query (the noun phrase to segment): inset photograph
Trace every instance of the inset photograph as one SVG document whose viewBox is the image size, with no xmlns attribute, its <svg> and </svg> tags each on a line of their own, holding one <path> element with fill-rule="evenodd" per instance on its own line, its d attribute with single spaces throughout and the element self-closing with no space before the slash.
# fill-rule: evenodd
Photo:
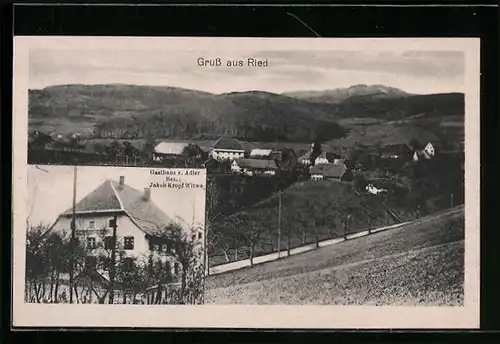
<svg viewBox="0 0 500 344">
<path fill-rule="evenodd" d="M 168 304 L 198 304 L 203 302 L 204 270 L 204 232 L 205 170 L 64 166 L 40 166 L 28 165 L 28 215 L 26 223 L 25 303 Z"/>
</svg>

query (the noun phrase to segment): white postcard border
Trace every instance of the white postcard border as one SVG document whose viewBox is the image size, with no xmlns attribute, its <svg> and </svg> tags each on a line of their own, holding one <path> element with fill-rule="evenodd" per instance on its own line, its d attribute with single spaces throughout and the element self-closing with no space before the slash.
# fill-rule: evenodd
<svg viewBox="0 0 500 344">
<path fill-rule="evenodd" d="M 206 328 L 368 328 L 479 328 L 479 175 L 480 170 L 479 129 L 479 38 L 266 38 L 181 38 L 97 37 L 14 37 L 13 148 L 13 286 L 13 306 L 12 325 L 18 327 L 46 326 L 51 327 L 133 327 L 162 328 L 183 327 Z M 116 49 L 121 47 L 128 49 L 169 50 L 220 50 L 233 49 L 237 50 L 256 49 L 279 50 L 360 50 L 397 50 L 400 44 L 404 44 L 404 50 L 457 50 L 466 52 L 466 101 L 465 132 L 466 142 L 465 223 L 465 298 L 464 307 L 301 306 L 179 306 L 28 304 L 24 302 L 25 230 L 27 195 L 27 166 L 28 88 L 29 54 L 30 48 L 63 49 Z"/>
</svg>

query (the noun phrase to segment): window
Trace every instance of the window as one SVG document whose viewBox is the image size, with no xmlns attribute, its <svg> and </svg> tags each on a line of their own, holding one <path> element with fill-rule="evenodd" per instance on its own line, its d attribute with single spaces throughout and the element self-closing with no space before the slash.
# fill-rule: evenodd
<svg viewBox="0 0 500 344">
<path fill-rule="evenodd" d="M 131 270 L 133 267 L 133 259 L 130 257 L 126 257 L 125 259 L 124 257 L 123 264 L 124 270 Z"/>
<path fill-rule="evenodd" d="M 104 245 L 106 250 L 114 249 L 113 248 L 113 237 L 111 236 L 106 236 L 104 239 Z"/>
<path fill-rule="evenodd" d="M 124 237 L 124 249 L 127 250 L 133 250 L 134 248 L 134 237 L 132 236 L 127 236 L 129 237 Z"/>
<path fill-rule="evenodd" d="M 94 229 L 95 227 L 95 221 L 89 221 L 89 227 L 90 229 Z"/>
<path fill-rule="evenodd" d="M 174 273 L 176 276 L 179 272 L 179 263 L 176 262 L 174 266 Z"/>
<path fill-rule="evenodd" d="M 198 235 L 198 239 L 202 239 L 202 232 L 199 232 Z"/>
<path fill-rule="evenodd" d="M 87 249 L 95 249 L 96 247 L 96 238 L 94 237 L 88 237 L 87 240 Z"/>
<path fill-rule="evenodd" d="M 195 241 L 196 240 L 196 236 L 194 233 L 192 236 L 192 241 Z"/>
<path fill-rule="evenodd" d="M 97 265 L 97 257 L 93 256 L 86 256 L 85 259 L 85 267 L 88 269 L 95 269 Z"/>
</svg>

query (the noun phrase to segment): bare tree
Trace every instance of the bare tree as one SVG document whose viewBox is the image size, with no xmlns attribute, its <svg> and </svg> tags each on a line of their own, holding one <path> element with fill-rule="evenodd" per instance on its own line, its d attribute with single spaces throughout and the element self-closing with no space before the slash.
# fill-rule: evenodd
<svg viewBox="0 0 500 344">
<path fill-rule="evenodd" d="M 184 228 L 175 222 L 166 226 L 156 234 L 157 237 L 169 243 L 170 248 L 169 253 L 179 263 L 181 268 L 180 274 L 181 286 L 179 301 L 180 304 L 197 303 L 203 292 L 203 256 L 204 247 L 202 239 L 200 239 L 198 235 L 203 229 L 197 226 L 192 226 L 188 228 Z"/>
</svg>

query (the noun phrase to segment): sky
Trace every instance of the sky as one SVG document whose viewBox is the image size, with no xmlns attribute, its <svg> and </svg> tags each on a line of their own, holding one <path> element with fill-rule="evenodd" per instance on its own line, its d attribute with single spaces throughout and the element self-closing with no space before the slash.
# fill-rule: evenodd
<svg viewBox="0 0 500 344">
<path fill-rule="evenodd" d="M 236 92 L 256 90 L 278 93 L 293 91 L 331 89 L 359 84 L 380 84 L 401 89 L 409 93 L 424 94 L 444 92 L 464 92 L 465 57 L 463 51 L 454 50 L 432 51 L 415 50 L 387 51 L 319 50 L 315 51 L 297 50 L 246 50 L 227 49 L 215 51 L 205 50 L 149 50 L 99 49 L 95 48 L 79 49 L 63 49 L 31 48 L 29 55 L 29 88 L 38 89 L 48 86 L 62 84 L 127 84 L 171 86 L 217 93 Z M 268 68 L 235 67 L 227 67 L 224 63 L 228 60 L 245 60 L 249 58 L 268 59 Z M 200 57 L 207 59 L 221 58 L 222 67 L 199 66 L 197 62 Z"/>
<path fill-rule="evenodd" d="M 28 203 L 27 208 L 30 223 L 34 225 L 43 224 L 52 225 L 60 213 L 72 207 L 74 166 L 42 166 L 28 165 Z M 151 168 L 119 167 L 79 166 L 77 172 L 77 186 L 76 199 L 77 203 L 107 179 L 119 181 L 120 176 L 125 176 L 125 184 L 141 191 L 153 181 L 161 182 L 166 176 L 150 175 Z M 205 190 L 198 188 L 185 188 L 181 189 L 167 188 L 151 188 L 151 198 L 164 213 L 174 220 L 178 217 L 188 224 L 192 223 L 193 217 L 196 223 L 203 224 L 205 215 Z M 205 185 L 205 175 L 203 171 L 200 176 L 181 176 L 182 181 Z"/>
</svg>

